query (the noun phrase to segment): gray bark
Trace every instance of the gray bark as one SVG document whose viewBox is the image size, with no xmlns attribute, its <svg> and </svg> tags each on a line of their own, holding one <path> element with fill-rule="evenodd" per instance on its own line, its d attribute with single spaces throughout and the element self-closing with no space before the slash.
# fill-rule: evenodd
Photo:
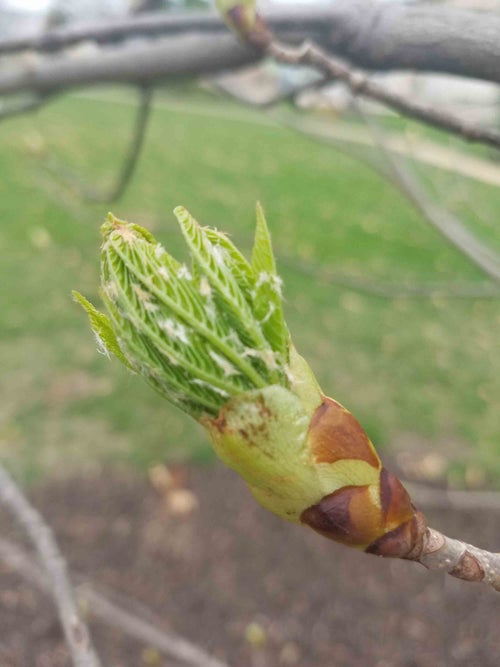
<svg viewBox="0 0 500 667">
<path fill-rule="evenodd" d="M 279 38 L 285 41 L 299 41 L 310 37 L 327 49 L 361 67 L 373 70 L 405 69 L 448 73 L 500 83 L 500 15 L 492 13 L 465 10 L 443 6 L 380 5 L 369 0 L 339 0 L 335 3 L 298 7 L 278 7 L 266 9 L 264 17 Z M 143 17 L 62 29 L 31 38 L 0 42 L 0 53 L 12 53 L 23 49 L 56 50 L 85 39 L 91 39 L 102 44 L 118 42 L 130 36 L 146 36 L 171 35 L 190 32 L 217 34 L 217 41 L 226 30 L 217 15 L 205 14 L 172 15 L 152 14 Z M 226 51 L 225 69 L 231 66 L 234 50 Z"/>
<path fill-rule="evenodd" d="M 217 71 L 250 63 L 258 59 L 259 55 L 239 43 L 228 32 L 214 39 L 214 35 L 194 35 L 178 36 L 137 46 L 126 46 L 109 49 L 91 56 L 45 58 L 34 62 L 24 63 L 0 73 L 0 95 L 14 94 L 26 92 L 42 96 L 81 86 L 97 84 L 126 83 L 148 85 L 169 77 L 192 75 Z"/>
</svg>

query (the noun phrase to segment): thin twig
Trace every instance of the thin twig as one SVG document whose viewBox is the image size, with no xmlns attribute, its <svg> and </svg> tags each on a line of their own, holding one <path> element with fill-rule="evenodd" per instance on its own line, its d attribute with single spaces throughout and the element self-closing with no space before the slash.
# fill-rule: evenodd
<svg viewBox="0 0 500 667">
<path fill-rule="evenodd" d="M 25 530 L 36 549 L 38 557 L 43 566 L 58 612 L 59 616 L 75 667 L 97 667 L 101 664 L 93 647 L 88 630 L 78 611 L 73 591 L 67 572 L 65 561 L 58 547 L 52 532 L 41 516 L 29 503 L 7 471 L 0 464 L 0 500 Z"/>
<path fill-rule="evenodd" d="M 484 273 L 496 281 L 500 281 L 500 258 L 493 250 L 476 239 L 452 213 L 429 201 L 417 179 L 401 162 L 379 134 L 375 133 L 371 119 L 363 113 L 366 122 L 373 132 L 372 137 L 386 158 L 388 164 L 384 165 L 360 152 L 344 151 L 347 155 L 361 161 L 396 186 L 425 218 L 432 225 L 456 248 Z M 281 257 L 284 263 L 304 273 L 315 277 L 322 281 L 336 284 L 379 297 L 394 298 L 398 297 L 424 299 L 433 297 L 494 299 L 500 297 L 500 290 L 495 284 L 450 284 L 436 283 L 407 285 L 401 284 L 379 284 L 344 274 L 334 273 L 328 269 L 304 263 L 293 266 L 292 259 Z M 299 126 L 282 121 L 279 117 L 272 117 L 284 127 L 288 127 L 321 144 L 333 142 L 321 139 Z M 338 144 L 334 143 L 336 149 L 342 151 Z"/>
<path fill-rule="evenodd" d="M 289 3 L 266 7 L 264 13 L 266 21 L 281 39 L 288 41 L 293 38 L 300 41 L 308 36 L 323 46 L 363 68 L 379 71 L 388 70 L 437 71 L 500 83 L 500 71 L 498 67 L 500 19 L 497 13 L 466 10 L 448 5 L 444 7 L 431 3 L 385 3 L 357 0 L 338 0 L 328 3 L 323 2 Z M 217 37 L 226 29 L 217 14 L 204 12 L 171 13 L 159 12 L 145 15 L 67 25 L 46 31 L 0 41 L 0 54 L 13 53 L 23 50 L 55 51 L 85 40 L 106 44 L 119 43 L 130 37 L 145 37 L 206 32 Z"/>
<path fill-rule="evenodd" d="M 500 149 L 500 133 L 493 129 L 483 128 L 451 114 L 406 98 L 373 81 L 369 76 L 359 70 L 353 68 L 338 58 L 327 53 L 313 43 L 305 42 L 301 47 L 291 47 L 272 39 L 266 48 L 266 52 L 279 62 L 288 64 L 308 66 L 320 71 L 333 80 L 342 80 L 355 95 L 361 95 L 372 99 L 405 115 L 445 131 L 459 136 L 467 141 L 485 144 Z"/>
<path fill-rule="evenodd" d="M 426 220 L 446 238 L 452 246 L 456 248 L 484 273 L 496 281 L 500 281 L 500 257 L 489 247 L 478 240 L 472 233 L 467 230 L 462 222 L 454 215 L 434 202 L 431 202 L 418 178 L 389 148 L 380 129 L 372 118 L 361 109 L 358 104 L 358 109 L 371 132 L 375 143 L 387 160 L 393 181 Z"/>
<path fill-rule="evenodd" d="M 59 178 L 75 188 L 80 196 L 89 201 L 109 204 L 116 201 L 123 195 L 136 169 L 143 146 L 147 128 L 151 113 L 154 89 L 150 86 L 140 87 L 140 101 L 129 145 L 124 157 L 120 171 L 113 186 L 107 191 L 101 191 L 93 186 L 86 183 L 72 171 L 64 168 L 59 164 L 55 165 L 52 161 L 47 164 L 48 169 L 56 174 Z"/>
<path fill-rule="evenodd" d="M 427 527 L 422 552 L 414 559 L 430 570 L 442 570 L 455 577 L 470 582 L 481 582 L 489 584 L 496 590 L 500 592 L 500 553 L 494 553 L 483 550 L 456 539 L 449 538 L 438 531 Z"/>
<path fill-rule="evenodd" d="M 229 667 L 226 663 L 208 654 L 202 649 L 191 642 L 171 632 L 166 631 L 110 601 L 87 584 L 77 587 L 75 592 L 79 603 L 94 617 L 104 623 L 120 630 L 131 637 L 193 667 Z M 0 538 L 0 560 L 42 591 L 47 592 L 49 588 L 43 572 L 26 552 L 16 544 L 4 538 Z"/>
<path fill-rule="evenodd" d="M 267 99 L 262 102 L 250 99 L 242 95 L 225 81 L 224 77 L 213 77 L 210 82 L 215 90 L 231 98 L 236 100 L 240 103 L 255 109 L 267 110 L 278 104 L 289 100 L 293 100 L 301 93 L 306 91 L 319 89 L 329 82 L 324 76 L 318 75 L 318 78 L 294 85 L 291 85 L 284 90 L 280 90 Z"/>
<path fill-rule="evenodd" d="M 361 161 L 397 187 L 426 219 L 431 224 L 456 248 L 484 273 L 497 282 L 500 278 L 500 257 L 468 231 L 459 219 L 448 211 L 429 201 L 417 179 L 400 161 L 380 135 L 376 136 L 373 131 L 373 138 L 386 158 L 388 165 L 381 164 L 360 151 L 356 152 L 344 151 L 348 155 Z M 297 264 L 296 268 L 304 273 L 315 276 L 323 281 L 341 285 L 379 297 L 392 298 L 400 297 L 421 299 L 437 297 L 443 298 L 494 299 L 500 297 L 500 289 L 494 284 L 455 283 L 447 284 L 440 283 L 416 284 L 411 285 L 367 282 L 352 276 L 335 273 L 315 265 Z M 333 142 L 324 139 L 320 139 L 299 126 L 285 123 L 274 117 L 284 127 L 288 127 L 321 144 Z M 374 129 L 370 118 L 364 114 L 367 125 Z M 291 265 L 291 261 L 284 257 L 285 264 Z M 343 152 L 336 142 L 334 142 L 335 148 Z"/>
</svg>

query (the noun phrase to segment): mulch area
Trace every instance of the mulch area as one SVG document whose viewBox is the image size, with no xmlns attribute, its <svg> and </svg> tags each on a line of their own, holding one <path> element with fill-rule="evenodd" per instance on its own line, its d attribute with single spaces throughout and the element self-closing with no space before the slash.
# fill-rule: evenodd
<svg viewBox="0 0 500 667">
<path fill-rule="evenodd" d="M 30 497 L 54 529 L 72 571 L 84 575 L 97 589 L 119 601 L 139 614 L 145 605 L 163 627 L 173 629 L 236 667 L 498 667 L 500 663 L 500 596 L 484 586 L 464 583 L 406 562 L 384 560 L 343 548 L 305 529 L 280 521 L 256 505 L 243 483 L 233 473 L 219 466 L 176 470 L 176 477 L 196 498 L 198 507 L 189 511 L 190 502 L 171 503 L 146 476 L 130 470 L 105 469 L 80 477 L 40 485 L 30 490 Z M 70 664 L 54 610 L 46 597 L 0 564 L 0 667 L 65 667 Z M 91 630 L 105 667 L 173 666 L 179 663 L 164 658 L 113 629 L 91 622 Z M 500 515 L 493 513 L 443 511 L 427 513 L 431 524 L 449 534 L 491 549 L 500 545 Z M 0 534 L 15 539 L 18 535 L 6 515 L 0 515 Z"/>
</svg>

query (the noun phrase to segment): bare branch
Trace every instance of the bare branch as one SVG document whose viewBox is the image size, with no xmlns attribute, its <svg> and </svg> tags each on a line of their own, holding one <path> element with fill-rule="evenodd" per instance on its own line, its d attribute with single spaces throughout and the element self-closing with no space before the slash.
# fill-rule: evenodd
<svg viewBox="0 0 500 667">
<path fill-rule="evenodd" d="M 96 188 L 86 183 L 72 171 L 50 161 L 46 164 L 51 171 L 56 172 L 57 176 L 75 188 L 82 197 L 92 202 L 111 203 L 119 199 L 124 193 L 135 171 L 142 149 L 152 107 L 153 87 L 141 87 L 139 92 L 141 97 L 128 149 L 125 154 L 121 168 L 115 183 L 107 192 L 100 191 Z"/>
<path fill-rule="evenodd" d="M 193 667 L 228 667 L 227 664 L 210 655 L 191 642 L 171 632 L 168 632 L 128 611 L 123 609 L 96 591 L 87 583 L 76 588 L 76 593 L 79 603 L 86 608 L 92 616 L 104 623 L 120 630 L 131 637 Z M 43 572 L 20 547 L 6 539 L 0 537 L 0 559 L 23 577 L 42 591 L 49 592 L 49 587 Z"/>
<path fill-rule="evenodd" d="M 495 590 L 500 591 L 500 553 L 492 553 L 478 548 L 461 541 L 449 538 L 434 529 L 428 528 L 425 537 L 422 552 L 415 560 L 431 570 L 442 570 L 455 577 L 469 582 L 483 582 L 492 586 Z"/>
<path fill-rule="evenodd" d="M 500 147 L 500 134 L 494 130 L 480 128 L 448 114 L 404 99 L 369 80 L 365 75 L 353 70 L 337 57 L 343 57 L 368 69 L 413 69 L 448 72 L 500 82 L 500 39 L 500 16 L 476 12 L 466 12 L 451 8 L 378 6 L 372 2 L 339 0 L 330 7 L 276 8 L 266 12 L 269 24 L 282 39 L 294 44 L 312 36 L 316 42 L 337 55 L 331 58 L 320 46 L 302 54 L 300 59 L 296 50 L 278 50 L 274 55 L 287 62 L 311 64 L 329 77 L 337 77 L 347 82 L 354 91 L 371 97 L 401 112 L 467 139 Z M 0 52 L 10 52 L 29 47 L 44 49 L 58 48 L 85 39 L 109 43 L 133 35 L 170 35 L 169 39 L 139 45 L 116 47 L 91 56 L 44 58 L 12 66 L 0 74 L 0 95 L 25 92 L 35 96 L 98 83 L 122 82 L 149 85 L 169 77 L 200 74 L 234 68 L 257 61 L 263 56 L 262 51 L 242 45 L 225 32 L 219 18 L 211 15 L 165 16 L 149 15 L 107 24 L 62 29 L 26 40 L 0 43 Z"/>
<path fill-rule="evenodd" d="M 78 611 L 70 581 L 66 569 L 66 564 L 61 554 L 51 531 L 40 515 L 29 503 L 7 471 L 0 464 L 0 500 L 24 529 L 35 546 L 39 558 L 45 570 L 45 575 L 49 580 L 50 589 L 57 607 L 59 617 L 71 654 L 75 667 L 97 667 L 101 664 L 93 648 L 88 630 Z"/>
<path fill-rule="evenodd" d="M 337 143 L 309 132 L 302 126 L 288 122 L 279 116 L 274 115 L 270 116 L 281 125 L 299 133 L 318 143 L 334 145 L 335 149 L 361 162 L 395 185 L 439 232 L 486 274 L 498 281 L 500 277 L 500 259 L 493 250 L 476 239 L 455 216 L 435 204 L 431 203 L 423 192 L 419 183 L 409 170 L 405 168 L 386 142 L 371 118 L 358 107 L 367 125 L 371 128 L 373 141 L 380 149 L 389 165 L 385 165 L 375 158 L 362 152 L 344 151 Z M 418 299 L 437 298 L 496 299 L 500 296 L 500 287 L 490 283 L 457 283 L 445 284 L 441 283 L 411 284 L 377 283 L 372 280 L 366 281 L 356 277 L 331 271 L 328 267 L 321 267 L 314 263 L 298 262 L 296 258 L 288 258 L 278 254 L 280 262 L 304 274 L 312 277 L 319 282 L 333 284 L 381 298 L 409 298 Z"/>
<path fill-rule="evenodd" d="M 448 113 L 406 98 L 391 91 L 370 79 L 366 74 L 354 69 L 342 61 L 326 53 L 319 47 L 311 43 L 305 43 L 301 46 L 296 48 L 287 46 L 273 40 L 266 49 L 267 53 L 275 58 L 278 62 L 312 67 L 322 72 L 333 80 L 342 80 L 355 95 L 361 95 L 374 100 L 404 115 L 440 129 L 457 135 L 467 141 L 480 143 L 494 147 L 500 148 L 500 133 L 492 129 L 484 128 Z"/>
<path fill-rule="evenodd" d="M 367 125 L 370 129 L 375 142 L 386 159 L 390 168 L 392 180 L 403 193 L 432 226 L 440 232 L 445 238 L 477 267 L 490 277 L 497 281 L 500 281 L 500 257 L 488 246 L 480 242 L 473 234 L 469 232 L 461 221 L 449 211 L 430 201 L 417 177 L 388 147 L 384 139 L 383 134 L 372 117 L 362 111 L 358 105 L 360 111 Z"/>
<path fill-rule="evenodd" d="M 241 44 L 230 34 L 222 34 L 215 41 L 212 35 L 197 35 L 190 34 L 139 45 L 118 47 L 95 54 L 77 57 L 64 56 L 26 61 L 11 66 L 0 73 L 0 95 L 23 93 L 41 95 L 101 83 L 128 83 L 147 86 L 166 78 L 200 74 L 234 68 L 258 60 L 261 56 L 252 49 Z"/>
<path fill-rule="evenodd" d="M 479 12 L 450 7 L 388 3 L 382 5 L 372 0 L 336 0 L 336 3 L 325 3 L 269 7 L 263 12 L 267 23 L 282 40 L 300 42 L 307 38 L 312 39 L 330 51 L 365 69 L 380 70 L 408 69 L 426 72 L 443 72 L 500 83 L 500 69 L 498 65 L 500 57 L 500 16 L 492 12 Z M 226 30 L 218 14 L 201 14 L 167 15 L 160 13 L 135 17 L 56 29 L 24 38 L 0 41 L 0 54 L 14 53 L 24 50 L 52 51 L 86 40 L 107 44 L 118 42 L 132 36 L 160 36 L 203 32 L 218 36 Z"/>
</svg>

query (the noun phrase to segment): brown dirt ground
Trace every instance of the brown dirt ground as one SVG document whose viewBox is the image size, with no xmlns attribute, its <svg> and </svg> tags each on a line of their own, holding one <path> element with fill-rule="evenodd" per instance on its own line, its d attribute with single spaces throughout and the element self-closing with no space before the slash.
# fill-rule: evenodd
<svg viewBox="0 0 500 667">
<path fill-rule="evenodd" d="M 148 607 L 162 626 L 173 629 L 229 662 L 232 667 L 497 667 L 500 663 L 500 597 L 485 587 L 461 582 L 409 563 L 383 560 L 345 549 L 302 528 L 282 522 L 257 506 L 241 481 L 220 466 L 181 470 L 184 483 L 198 498 L 199 508 L 183 516 L 173 511 L 147 478 L 129 470 L 104 470 L 78 478 L 46 483 L 30 491 L 31 498 L 54 528 L 72 570 L 85 575 L 102 593 L 114 591 Z M 0 565 L 0 667 L 66 667 L 69 662 L 52 604 L 4 566 Z M 171 659 L 155 659 L 155 654 L 114 630 L 92 623 L 91 629 L 105 667 L 177 666 Z M 500 516 L 493 513 L 458 513 L 449 510 L 429 513 L 431 523 L 449 533 L 488 548 L 498 547 Z M 262 646 L 253 645 L 248 638 L 252 624 L 257 624 L 266 640 Z M 16 537 L 11 521 L 4 515 L 0 517 L 0 534 L 10 538 Z"/>
</svg>

